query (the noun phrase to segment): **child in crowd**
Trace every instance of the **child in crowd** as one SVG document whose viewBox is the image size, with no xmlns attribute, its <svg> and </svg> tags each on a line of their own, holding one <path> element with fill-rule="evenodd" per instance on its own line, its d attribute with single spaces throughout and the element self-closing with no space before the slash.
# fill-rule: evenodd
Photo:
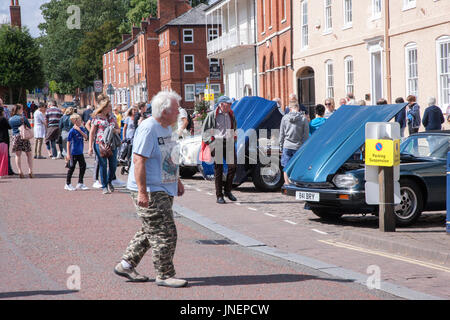
<svg viewBox="0 0 450 320">
<path fill-rule="evenodd" d="M 83 180 L 86 169 L 86 164 L 85 159 L 83 153 L 84 141 L 88 139 L 88 131 L 84 128 L 81 116 L 77 114 L 73 114 L 70 119 L 74 126 L 69 132 L 67 139 L 67 161 L 69 161 L 69 169 L 67 175 L 65 190 L 71 191 L 80 190 L 88 190 L 89 188 L 84 185 Z M 71 185 L 71 179 L 76 166 L 77 161 L 79 164 L 80 172 L 78 182 L 76 188 Z"/>
</svg>

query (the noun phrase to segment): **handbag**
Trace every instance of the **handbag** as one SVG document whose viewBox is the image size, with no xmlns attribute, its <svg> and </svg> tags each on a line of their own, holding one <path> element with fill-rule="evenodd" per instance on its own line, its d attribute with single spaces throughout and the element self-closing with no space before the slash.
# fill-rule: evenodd
<svg viewBox="0 0 450 320">
<path fill-rule="evenodd" d="M 102 142 L 99 145 L 99 147 L 100 157 L 104 158 L 108 158 L 112 156 L 113 154 L 113 153 L 110 146 Z"/>
<path fill-rule="evenodd" d="M 33 130 L 32 129 L 27 127 L 24 122 L 23 117 L 22 120 L 22 124 L 19 128 L 20 136 L 22 140 L 29 140 L 33 138 L 34 136 Z"/>
</svg>

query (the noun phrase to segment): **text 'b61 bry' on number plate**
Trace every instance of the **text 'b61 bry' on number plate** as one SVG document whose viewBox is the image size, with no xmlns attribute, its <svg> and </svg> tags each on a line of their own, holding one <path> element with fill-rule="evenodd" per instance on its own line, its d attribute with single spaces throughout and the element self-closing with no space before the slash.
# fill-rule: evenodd
<svg viewBox="0 0 450 320">
<path fill-rule="evenodd" d="M 320 195 L 319 193 L 305 192 L 297 191 L 296 194 L 296 200 L 309 201 L 315 202 L 319 202 L 320 200 Z"/>
</svg>

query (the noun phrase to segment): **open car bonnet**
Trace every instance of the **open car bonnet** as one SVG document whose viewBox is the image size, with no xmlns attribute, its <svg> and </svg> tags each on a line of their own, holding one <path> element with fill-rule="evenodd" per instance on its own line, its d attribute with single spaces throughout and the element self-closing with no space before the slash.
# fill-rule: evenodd
<svg viewBox="0 0 450 320">
<path fill-rule="evenodd" d="M 336 111 L 332 115 L 303 145 L 295 154 L 285 169 L 291 181 L 296 182 L 305 182 L 316 183 L 326 182 L 328 176 L 335 173 L 365 142 L 365 124 L 368 122 L 388 122 L 408 104 L 396 104 L 392 105 L 360 106 L 342 106 Z"/>
</svg>

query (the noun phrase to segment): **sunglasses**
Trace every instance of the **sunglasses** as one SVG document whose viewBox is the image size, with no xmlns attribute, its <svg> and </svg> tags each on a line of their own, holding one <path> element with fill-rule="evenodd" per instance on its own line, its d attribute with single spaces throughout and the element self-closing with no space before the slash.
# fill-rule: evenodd
<svg viewBox="0 0 450 320">
<path fill-rule="evenodd" d="M 331 105 L 331 103 L 325 103 L 325 105 Z"/>
</svg>

